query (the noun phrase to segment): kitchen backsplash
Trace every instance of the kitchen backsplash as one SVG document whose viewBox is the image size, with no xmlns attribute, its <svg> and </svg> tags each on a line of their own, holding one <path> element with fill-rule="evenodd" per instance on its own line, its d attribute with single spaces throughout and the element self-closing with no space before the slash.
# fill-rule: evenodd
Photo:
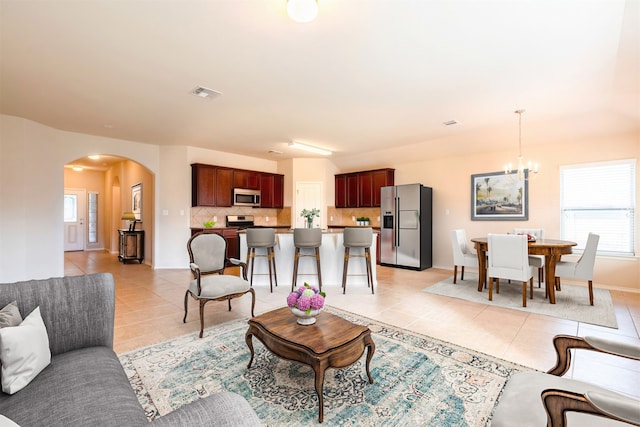
<svg viewBox="0 0 640 427">
<path fill-rule="evenodd" d="M 225 220 L 227 215 L 254 215 L 255 225 L 264 226 L 293 226 L 291 206 L 280 209 L 254 208 L 248 207 L 230 207 L 226 208 L 212 207 L 192 207 L 190 212 L 191 216 L 190 223 L 192 227 L 197 228 L 202 227 L 204 222 L 211 221 L 216 217 L 216 223 L 215 227 L 226 227 Z M 371 227 L 380 227 L 380 208 L 336 208 L 333 206 L 327 206 L 326 221 L 327 226 L 355 226 L 357 217 L 369 217 Z"/>
</svg>

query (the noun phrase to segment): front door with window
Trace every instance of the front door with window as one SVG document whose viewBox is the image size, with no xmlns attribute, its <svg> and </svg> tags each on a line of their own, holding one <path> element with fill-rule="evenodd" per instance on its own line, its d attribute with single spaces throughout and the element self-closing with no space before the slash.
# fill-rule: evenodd
<svg viewBox="0 0 640 427">
<path fill-rule="evenodd" d="M 85 236 L 84 224 L 85 220 L 85 204 L 86 194 L 84 190 L 77 190 L 65 189 L 64 196 L 64 251 L 79 251 L 84 250 Z"/>
</svg>

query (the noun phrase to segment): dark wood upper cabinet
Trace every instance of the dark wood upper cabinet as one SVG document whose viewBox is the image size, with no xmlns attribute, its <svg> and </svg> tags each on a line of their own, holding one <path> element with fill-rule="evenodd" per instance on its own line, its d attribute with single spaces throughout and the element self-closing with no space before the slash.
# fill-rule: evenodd
<svg viewBox="0 0 640 427">
<path fill-rule="evenodd" d="M 267 173 L 262 173 L 260 177 L 261 203 L 261 207 L 270 208 L 282 208 L 284 204 L 284 177 L 283 175 Z"/>
<path fill-rule="evenodd" d="M 382 170 L 371 171 L 372 181 L 372 197 L 373 199 L 372 206 L 376 207 L 380 207 L 381 203 L 381 193 L 380 188 L 387 186 L 394 186 L 394 169 L 382 169 Z"/>
<path fill-rule="evenodd" d="M 227 207 L 232 206 L 233 176 L 233 169 L 201 164 L 192 164 L 192 206 L 212 206 Z"/>
<path fill-rule="evenodd" d="M 345 208 L 347 204 L 346 176 L 347 175 L 335 175 L 335 208 Z"/>
<path fill-rule="evenodd" d="M 233 169 L 218 167 L 216 171 L 216 206 L 221 207 L 228 207 L 232 206 L 233 192 Z"/>
<path fill-rule="evenodd" d="M 381 169 L 377 170 L 366 171 L 335 175 L 335 208 L 372 207 L 380 207 L 380 191 L 381 187 L 394 185 L 394 169 Z"/>
<path fill-rule="evenodd" d="M 215 202 L 216 184 L 216 169 L 214 166 L 199 164 L 192 164 L 192 206 L 216 206 Z"/>
<path fill-rule="evenodd" d="M 347 180 L 346 185 L 347 192 L 346 196 L 347 198 L 347 202 L 346 207 L 358 207 L 359 199 L 359 193 L 358 195 L 359 185 L 358 174 L 348 174 L 346 180 Z"/>
<path fill-rule="evenodd" d="M 261 184 L 260 179 L 261 175 L 259 172 L 246 170 L 239 170 L 235 169 L 233 173 L 233 188 L 240 188 L 257 190 L 260 189 Z"/>
</svg>

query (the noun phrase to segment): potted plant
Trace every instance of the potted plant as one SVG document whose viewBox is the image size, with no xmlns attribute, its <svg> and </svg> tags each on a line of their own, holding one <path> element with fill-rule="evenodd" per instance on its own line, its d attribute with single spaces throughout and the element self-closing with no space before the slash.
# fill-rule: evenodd
<svg viewBox="0 0 640 427">
<path fill-rule="evenodd" d="M 302 210 L 300 216 L 304 217 L 306 218 L 306 222 L 307 228 L 313 228 L 313 220 L 315 217 L 319 217 L 319 213 L 320 213 L 319 209 L 315 208 L 314 208 L 310 210 L 304 209 Z"/>
</svg>

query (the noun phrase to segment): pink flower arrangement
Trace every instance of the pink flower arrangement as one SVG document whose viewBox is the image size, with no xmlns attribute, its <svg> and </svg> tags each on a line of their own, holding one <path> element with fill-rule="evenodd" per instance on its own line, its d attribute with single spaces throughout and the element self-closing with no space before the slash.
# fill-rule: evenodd
<svg viewBox="0 0 640 427">
<path fill-rule="evenodd" d="M 296 308 L 301 311 L 305 311 L 307 315 L 313 310 L 321 310 L 324 306 L 326 294 L 314 286 L 311 286 L 305 282 L 303 286 L 301 286 L 295 291 L 290 293 L 287 299 L 287 305 L 291 308 Z"/>
</svg>

